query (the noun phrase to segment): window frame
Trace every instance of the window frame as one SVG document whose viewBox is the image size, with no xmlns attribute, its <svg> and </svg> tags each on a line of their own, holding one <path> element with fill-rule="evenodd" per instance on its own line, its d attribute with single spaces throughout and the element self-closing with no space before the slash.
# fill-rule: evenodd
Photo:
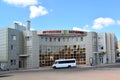
<svg viewBox="0 0 120 80">
<path fill-rule="evenodd" d="M 17 40 L 16 35 L 10 35 L 10 39 L 12 40 L 16 40 L 16 38 Z"/>
</svg>

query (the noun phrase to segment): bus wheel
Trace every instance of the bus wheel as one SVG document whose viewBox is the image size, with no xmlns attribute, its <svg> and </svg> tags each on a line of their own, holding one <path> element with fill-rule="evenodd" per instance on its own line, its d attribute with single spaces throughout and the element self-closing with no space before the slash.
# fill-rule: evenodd
<svg viewBox="0 0 120 80">
<path fill-rule="evenodd" d="M 56 66 L 54 66 L 53 69 L 56 69 Z"/>
<path fill-rule="evenodd" d="M 71 65 L 68 65 L 68 68 L 71 68 Z"/>
</svg>

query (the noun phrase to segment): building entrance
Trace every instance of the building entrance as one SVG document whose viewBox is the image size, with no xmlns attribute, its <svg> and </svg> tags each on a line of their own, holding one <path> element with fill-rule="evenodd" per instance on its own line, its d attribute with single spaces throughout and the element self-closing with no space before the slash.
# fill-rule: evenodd
<svg viewBox="0 0 120 80">
<path fill-rule="evenodd" d="M 28 57 L 21 57 L 19 61 L 19 68 L 26 68 L 27 63 L 26 62 L 26 58 Z"/>
</svg>

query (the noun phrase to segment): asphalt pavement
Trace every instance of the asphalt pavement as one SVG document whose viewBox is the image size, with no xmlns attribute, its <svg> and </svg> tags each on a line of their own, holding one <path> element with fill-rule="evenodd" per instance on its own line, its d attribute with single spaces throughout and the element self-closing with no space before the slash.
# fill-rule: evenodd
<svg viewBox="0 0 120 80">
<path fill-rule="evenodd" d="M 78 65 L 77 68 L 71 68 L 57 69 L 52 69 L 52 67 L 40 67 L 36 69 L 24 69 L 14 70 L 4 71 L 0 71 L 0 75 L 10 73 L 15 73 L 28 72 L 38 72 L 36 71 L 41 72 L 39 71 L 43 72 L 52 71 L 50 72 L 54 71 L 58 71 L 56 72 L 62 71 L 66 72 L 71 71 L 84 71 L 88 70 L 97 69 L 110 68 L 120 68 L 120 63 L 115 63 L 113 64 L 100 64 L 95 66 L 83 65 Z"/>
</svg>

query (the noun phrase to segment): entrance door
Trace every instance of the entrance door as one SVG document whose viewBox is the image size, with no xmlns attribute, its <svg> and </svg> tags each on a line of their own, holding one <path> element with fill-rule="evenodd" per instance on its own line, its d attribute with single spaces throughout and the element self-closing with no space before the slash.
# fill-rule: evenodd
<svg viewBox="0 0 120 80">
<path fill-rule="evenodd" d="M 19 64 L 19 68 L 26 68 L 26 58 L 20 58 Z"/>
</svg>

